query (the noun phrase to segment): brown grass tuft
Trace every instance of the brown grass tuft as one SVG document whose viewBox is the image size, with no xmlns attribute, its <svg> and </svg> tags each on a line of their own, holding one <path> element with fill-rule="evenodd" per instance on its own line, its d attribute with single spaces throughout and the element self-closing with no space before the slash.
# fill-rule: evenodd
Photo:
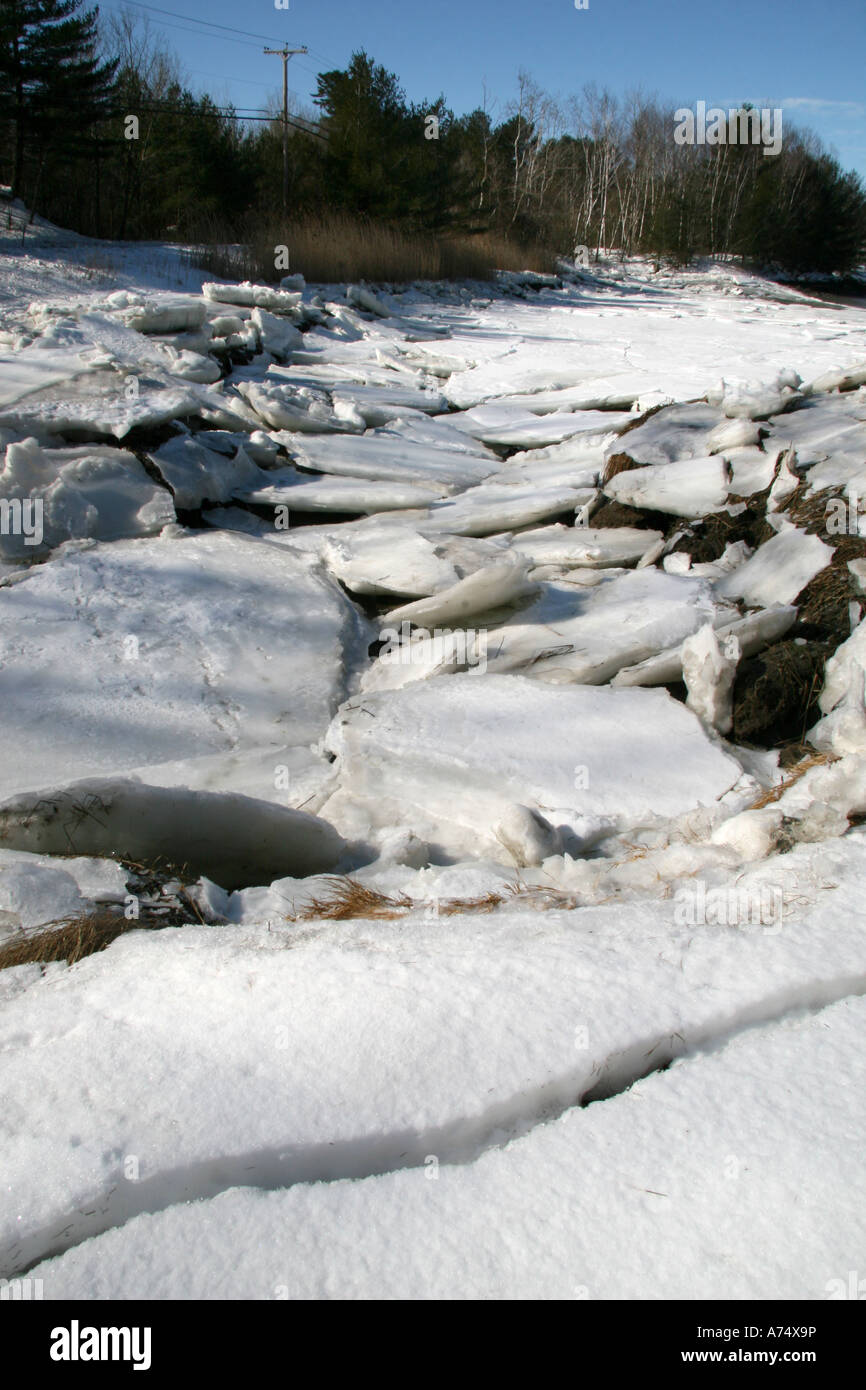
<svg viewBox="0 0 866 1390">
<path fill-rule="evenodd" d="M 823 540 L 833 543 L 833 537 L 829 536 L 826 529 L 827 517 L 827 508 L 830 501 L 844 497 L 844 488 L 840 486 L 830 487 L 813 491 L 807 479 L 804 479 L 788 500 L 783 510 L 797 526 L 811 534 L 820 534 Z"/>
<path fill-rule="evenodd" d="M 834 546 L 834 552 L 828 565 L 822 570 L 800 591 L 795 600 L 799 610 L 799 624 L 816 628 L 831 639 L 834 649 L 850 635 L 849 605 L 853 601 L 863 606 L 863 598 L 848 568 L 848 560 L 866 558 L 866 539 L 856 536 L 824 536 L 820 537 Z"/>
<path fill-rule="evenodd" d="M 471 898 L 460 898 L 441 900 L 438 904 L 438 914 L 445 916 L 457 915 L 466 912 L 490 912 L 501 905 L 505 900 L 501 894 L 491 891 L 487 893 Z"/>
<path fill-rule="evenodd" d="M 758 810 L 778 801 L 785 792 L 799 781 L 805 773 L 815 766 L 832 763 L 838 760 L 837 755 L 829 753 L 809 753 L 796 764 L 789 776 L 777 785 L 764 791 L 747 809 Z"/>
<path fill-rule="evenodd" d="M 627 452 L 618 452 L 609 456 L 606 462 L 601 481 L 602 487 L 606 486 L 614 477 L 623 472 L 636 470 L 647 466 L 636 462 Z"/>
<path fill-rule="evenodd" d="M 625 427 L 620 433 L 621 438 L 638 428 L 660 411 L 667 408 L 666 406 L 661 403 L 650 407 L 637 415 L 633 420 L 629 421 Z"/>
<path fill-rule="evenodd" d="M 393 898 L 366 887 L 350 877 L 334 875 L 324 878 L 329 889 L 323 897 L 315 897 L 297 914 L 287 920 L 308 920 L 314 918 L 337 920 L 360 918 L 383 920 L 393 919 L 402 915 L 413 906 L 413 901 L 401 893 Z"/>
<path fill-rule="evenodd" d="M 17 934 L 0 947 L 0 970 L 26 964 L 65 961 L 70 965 L 90 955 L 105 949 L 124 932 L 142 927 L 141 921 L 125 919 L 123 915 L 105 908 L 86 913 Z"/>
<path fill-rule="evenodd" d="M 435 916 L 452 916 L 465 913 L 488 913 L 511 900 L 520 899 L 540 911 L 558 907 L 573 907 L 577 905 L 574 896 L 562 890 L 536 887 L 518 883 L 507 885 L 502 893 L 492 891 L 473 897 L 436 900 L 414 900 L 402 893 L 392 897 L 368 888 L 348 876 L 329 876 L 324 881 L 330 886 L 323 896 L 311 899 L 298 913 L 287 917 L 288 921 L 365 919 L 390 920 L 402 917 L 412 909 L 435 907 Z"/>
</svg>

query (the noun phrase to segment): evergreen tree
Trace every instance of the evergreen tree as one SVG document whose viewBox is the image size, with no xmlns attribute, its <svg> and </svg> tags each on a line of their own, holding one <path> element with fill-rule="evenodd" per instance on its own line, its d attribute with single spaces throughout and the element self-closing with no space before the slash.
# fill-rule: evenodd
<svg viewBox="0 0 866 1390">
<path fill-rule="evenodd" d="M 347 70 L 334 70 L 319 75 L 315 102 L 325 113 L 324 124 L 328 137 L 326 160 L 327 194 L 332 205 L 380 218 L 399 215 L 401 162 L 407 152 L 409 114 L 404 95 L 395 75 L 373 62 L 364 52 L 355 52 Z"/>
<path fill-rule="evenodd" d="M 77 158 L 92 152 L 98 125 L 111 113 L 115 64 L 97 61 L 97 9 L 80 11 L 81 0 L 0 0 L 0 116 L 6 137 L 3 159 L 11 165 L 12 196 L 22 196 L 27 185 L 33 200 L 43 165 L 51 157 Z M 36 164 L 35 179 L 26 175 Z"/>
</svg>

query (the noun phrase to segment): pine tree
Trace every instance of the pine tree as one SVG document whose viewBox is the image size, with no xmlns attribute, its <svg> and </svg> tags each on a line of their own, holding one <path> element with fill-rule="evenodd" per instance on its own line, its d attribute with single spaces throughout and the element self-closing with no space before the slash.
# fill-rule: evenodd
<svg viewBox="0 0 866 1390">
<path fill-rule="evenodd" d="M 25 172 L 34 159 L 38 169 L 30 202 L 34 202 L 39 174 L 48 156 L 79 155 L 92 144 L 97 125 L 111 113 L 116 63 L 100 63 L 97 57 L 97 8 L 81 11 L 81 0 L 0 0 L 0 120 L 4 133 L 4 158 L 11 163 L 12 196 L 21 196 L 25 186 Z"/>
</svg>

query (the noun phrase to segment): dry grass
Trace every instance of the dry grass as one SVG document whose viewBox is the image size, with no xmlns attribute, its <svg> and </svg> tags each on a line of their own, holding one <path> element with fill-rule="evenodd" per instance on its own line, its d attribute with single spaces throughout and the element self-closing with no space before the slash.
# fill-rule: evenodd
<svg viewBox="0 0 866 1390">
<path fill-rule="evenodd" d="M 820 534 L 827 542 L 832 540 L 826 531 L 827 509 L 830 501 L 844 497 L 844 487 L 829 487 L 813 492 L 808 480 L 804 480 L 790 497 L 784 509 L 786 513 L 797 526 L 811 534 Z"/>
<path fill-rule="evenodd" d="M 104 906 L 46 923 L 38 927 L 20 930 L 0 945 L 0 970 L 24 964 L 65 961 L 70 965 L 109 946 L 121 935 L 134 930 L 159 930 L 205 924 L 200 908 L 184 885 L 188 880 L 188 870 L 160 860 L 145 863 L 123 860 L 122 864 L 128 875 L 127 888 L 138 900 L 138 917 L 126 918 L 121 907 Z M 179 881 L 181 886 L 165 894 L 166 884 Z"/>
<path fill-rule="evenodd" d="M 647 421 L 662 410 L 668 408 L 662 404 L 658 404 L 650 407 L 636 415 L 634 419 L 629 421 L 620 433 L 619 437 L 621 438 L 643 425 Z"/>
<path fill-rule="evenodd" d="M 287 246 L 289 255 L 289 273 L 301 273 L 311 283 L 338 283 L 362 279 L 375 283 L 408 283 L 418 280 L 490 279 L 494 270 L 551 270 L 553 254 L 543 249 L 523 245 L 493 234 L 439 236 L 338 214 L 332 214 L 285 223 L 277 220 L 263 227 L 260 220 L 231 233 L 213 226 L 203 230 L 193 257 L 195 264 L 219 275 L 276 283 L 287 271 L 275 268 L 275 247 Z"/>
<path fill-rule="evenodd" d="M 602 489 L 616 476 L 620 473 L 639 469 L 646 466 L 637 462 L 627 452 L 618 452 L 608 456 L 601 480 Z"/>
<path fill-rule="evenodd" d="M 503 895 L 489 890 L 488 893 L 468 898 L 460 898 L 437 900 L 435 904 L 436 914 L 442 916 L 449 916 L 475 912 L 488 913 L 500 906 L 506 899 Z"/>
<path fill-rule="evenodd" d="M 810 581 L 795 598 L 799 611 L 799 622 L 819 629 L 832 639 L 834 648 L 850 635 L 849 605 L 853 602 L 863 603 L 863 599 L 848 568 L 848 560 L 866 558 L 866 541 L 859 536 L 821 536 L 835 547 L 830 563 Z"/>
<path fill-rule="evenodd" d="M 517 901 L 541 911 L 557 908 L 575 908 L 578 904 L 573 895 L 555 888 L 539 888 L 520 883 L 509 884 L 500 892 L 491 891 L 472 897 L 435 900 L 414 900 L 402 893 L 390 896 L 365 886 L 348 876 L 335 876 L 324 878 L 325 892 L 311 899 L 297 914 L 287 914 L 287 921 L 330 920 L 393 920 L 403 917 L 413 909 L 433 910 L 433 915 L 445 917 L 474 913 L 489 913 L 501 906 Z M 107 948 L 122 935 L 131 931 L 175 929 L 179 923 L 169 921 L 157 912 L 142 911 L 138 919 L 126 919 L 120 911 L 106 907 L 44 924 L 37 928 L 19 932 L 0 946 L 0 970 L 31 964 L 45 964 L 64 961 L 70 965 Z"/>
<path fill-rule="evenodd" d="M 403 894 L 390 896 L 368 888 L 348 876 L 329 876 L 324 881 L 327 886 L 325 894 L 313 898 L 296 914 L 287 916 L 288 921 L 369 919 L 374 920 L 393 920 L 404 916 L 413 909 L 434 909 L 435 916 L 450 916 L 472 913 L 488 913 L 516 899 L 539 910 L 574 907 L 577 903 L 572 895 L 556 888 L 539 888 L 519 883 L 507 885 L 501 893 L 493 891 L 472 897 L 435 900 L 414 900 Z"/>
<path fill-rule="evenodd" d="M 834 550 L 829 564 L 812 579 L 795 598 L 799 613 L 799 624 L 815 629 L 832 642 L 833 648 L 846 639 L 850 631 L 849 606 L 853 600 L 862 604 L 862 597 L 848 569 L 849 560 L 866 558 L 866 539 L 858 535 L 828 530 L 830 502 L 845 501 L 845 489 L 839 485 L 813 491 L 805 479 L 789 500 L 784 510 L 789 519 L 808 534 L 817 536 Z"/>
<path fill-rule="evenodd" d="M 63 961 L 70 965 L 88 956 L 105 949 L 123 933 L 147 925 L 139 920 L 127 920 L 122 914 L 106 908 L 68 918 L 17 934 L 0 947 L 0 970 L 33 963 L 42 964 Z M 166 925 L 161 921 L 157 924 L 161 927 Z"/>
<path fill-rule="evenodd" d="M 314 918 L 333 920 L 344 920 L 360 917 L 379 920 L 389 920 L 401 916 L 413 906 L 412 900 L 402 894 L 391 897 L 368 888 L 349 877 L 335 875 L 324 878 L 327 889 L 323 896 L 314 898 L 295 916 L 290 916 L 287 920 L 308 920 Z"/>
<path fill-rule="evenodd" d="M 809 753 L 796 764 L 789 776 L 777 785 L 764 791 L 747 809 L 758 810 L 778 801 L 787 790 L 798 782 L 807 771 L 816 766 L 832 763 L 838 760 L 836 755 L 828 753 Z"/>
</svg>

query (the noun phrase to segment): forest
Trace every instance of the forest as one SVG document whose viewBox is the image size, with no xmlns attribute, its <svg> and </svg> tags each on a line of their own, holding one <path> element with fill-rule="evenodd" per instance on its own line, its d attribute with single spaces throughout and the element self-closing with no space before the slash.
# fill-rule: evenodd
<svg viewBox="0 0 866 1390">
<path fill-rule="evenodd" d="M 271 118 L 250 120 L 189 89 L 175 55 L 129 12 L 102 16 L 74 0 L 2 0 L 0 7 L 0 178 L 28 208 L 59 224 L 101 239 L 162 239 L 211 244 L 290 241 L 330 227 L 334 241 L 362 227 L 390 235 L 392 247 L 423 237 L 442 248 L 494 247 L 538 268 L 574 246 L 647 254 L 684 265 L 694 256 L 733 257 L 770 271 L 844 273 L 862 261 L 866 244 L 866 194 L 857 174 L 845 171 L 810 132 L 786 124 L 781 151 L 770 159 L 752 143 L 678 144 L 674 108 L 640 92 L 618 96 L 590 84 L 568 98 L 551 97 L 521 70 L 514 98 L 457 115 L 442 96 L 410 102 L 397 77 L 360 50 L 343 69 L 319 72 L 312 108 L 293 108 L 286 126 L 275 100 Z M 287 145 L 287 206 L 283 212 L 283 136 Z"/>
</svg>

